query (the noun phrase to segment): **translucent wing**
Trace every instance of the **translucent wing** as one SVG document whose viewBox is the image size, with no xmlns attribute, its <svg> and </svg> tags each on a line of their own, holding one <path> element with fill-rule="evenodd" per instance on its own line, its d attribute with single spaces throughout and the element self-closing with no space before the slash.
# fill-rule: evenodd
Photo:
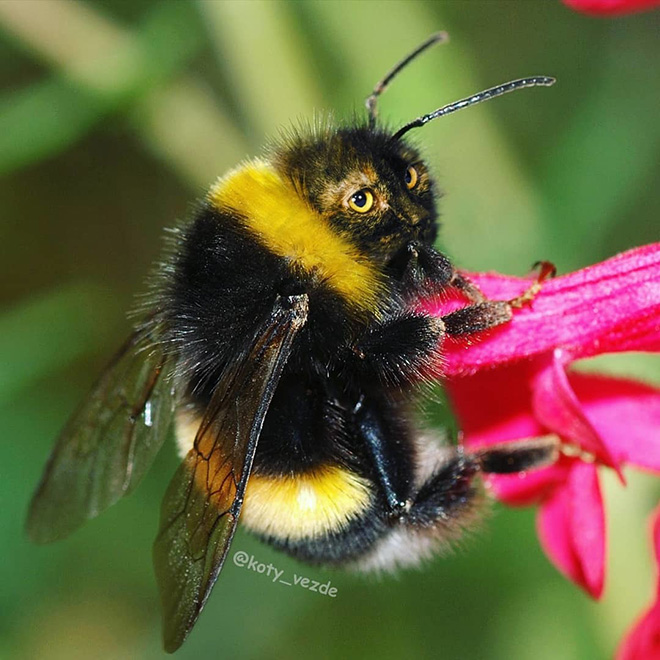
<svg viewBox="0 0 660 660">
<path fill-rule="evenodd" d="M 27 523 L 28 534 L 35 542 L 44 543 L 65 537 L 88 519 L 96 516 L 119 499 L 133 490 L 151 464 L 170 428 L 174 404 L 172 384 L 165 376 L 165 359 L 157 344 L 151 340 L 147 328 L 135 332 L 122 347 L 81 406 L 69 421 L 58 440 L 30 506 Z"/>
<path fill-rule="evenodd" d="M 154 546 L 154 562 L 163 608 L 165 649 L 171 653 L 179 647 L 195 623 L 221 570 L 235 530 L 262 425 L 283 368 L 290 355 L 293 340 L 307 319 L 307 295 L 278 299 L 271 314 L 258 330 L 248 349 L 227 368 L 215 389 L 197 434 L 194 445 L 172 480 L 163 500 L 160 530 Z"/>
</svg>

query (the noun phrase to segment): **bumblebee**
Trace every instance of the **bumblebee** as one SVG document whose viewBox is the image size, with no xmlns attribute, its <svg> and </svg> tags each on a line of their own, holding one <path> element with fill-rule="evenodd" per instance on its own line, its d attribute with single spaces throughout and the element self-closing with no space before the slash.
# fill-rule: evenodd
<svg viewBox="0 0 660 660">
<path fill-rule="evenodd" d="M 490 301 L 433 246 L 438 232 L 437 187 L 420 153 L 405 138 L 409 131 L 454 111 L 520 88 L 554 83 L 548 76 L 519 79 L 442 107 L 392 132 L 377 120 L 377 100 L 400 69 L 445 35 L 436 33 L 401 61 L 381 80 L 367 100 L 367 121 L 336 127 L 326 124 L 288 134 L 261 159 L 250 160 L 215 182 L 189 222 L 170 232 L 166 254 L 156 269 L 134 331 L 61 434 L 31 504 L 26 528 L 34 541 L 47 542 L 62 538 L 136 488 L 174 424 L 182 461 L 164 497 L 153 559 L 163 607 L 165 649 L 173 653 L 191 631 L 220 573 L 239 520 L 265 542 L 307 563 L 381 570 L 414 564 L 457 538 L 477 515 L 481 504 L 478 475 L 528 470 L 555 460 L 555 444 L 537 439 L 468 453 L 460 446 L 439 446 L 416 427 L 413 412 L 417 384 L 439 373 L 444 337 L 474 334 L 510 321 L 514 309 L 531 298 L 539 282 L 512 301 Z M 467 299 L 464 307 L 439 319 L 418 312 L 418 297 L 454 289 Z"/>
</svg>

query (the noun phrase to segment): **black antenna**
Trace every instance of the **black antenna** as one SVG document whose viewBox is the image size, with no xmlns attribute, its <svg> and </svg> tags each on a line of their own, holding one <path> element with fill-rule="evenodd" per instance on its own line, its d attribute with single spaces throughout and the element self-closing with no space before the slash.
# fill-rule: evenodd
<svg viewBox="0 0 660 660">
<path fill-rule="evenodd" d="M 538 86 L 552 86 L 556 81 L 554 78 L 545 76 L 538 76 L 514 80 L 488 89 L 453 103 L 444 106 L 428 114 L 424 115 L 405 125 L 394 134 L 393 139 L 398 139 L 413 128 L 420 127 L 433 120 L 439 117 L 447 115 L 462 109 L 522 88 Z"/>
<path fill-rule="evenodd" d="M 369 127 L 373 128 L 376 122 L 377 112 L 376 108 L 378 97 L 384 92 L 391 81 L 400 71 L 418 56 L 431 46 L 437 43 L 443 43 L 447 42 L 449 38 L 447 32 L 439 32 L 434 34 L 430 37 L 413 51 L 406 56 L 389 71 L 382 80 L 377 83 L 371 95 L 367 98 L 365 102 L 369 116 Z"/>
</svg>

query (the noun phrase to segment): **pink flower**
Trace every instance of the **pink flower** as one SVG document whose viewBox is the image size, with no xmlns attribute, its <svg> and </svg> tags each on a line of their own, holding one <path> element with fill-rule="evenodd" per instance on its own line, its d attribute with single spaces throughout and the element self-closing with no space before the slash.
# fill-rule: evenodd
<svg viewBox="0 0 660 660">
<path fill-rule="evenodd" d="M 603 591 L 606 550 L 606 527 L 598 471 L 603 468 L 613 469 L 622 477 L 622 468 L 628 464 L 660 472 L 660 389 L 631 380 L 571 372 L 570 363 L 599 354 L 626 351 L 660 351 L 660 243 L 632 250 L 602 263 L 547 282 L 531 305 L 516 312 L 511 323 L 467 339 L 449 339 L 444 344 L 446 386 L 468 445 L 483 445 L 550 434 L 560 437 L 564 453 L 554 466 L 525 474 L 492 476 L 488 484 L 499 499 L 513 505 L 539 504 L 538 531 L 543 548 L 558 569 L 597 599 Z M 528 281 L 496 274 L 474 274 L 469 277 L 492 299 L 513 299 L 527 287 Z M 458 306 L 455 300 L 431 300 L 424 303 L 425 311 L 439 316 Z"/>
<path fill-rule="evenodd" d="M 657 508 L 653 518 L 652 533 L 656 562 L 659 567 L 655 601 L 637 622 L 618 650 L 617 655 L 617 660 L 657 660 L 660 656 L 660 508 Z"/>
<path fill-rule="evenodd" d="M 631 13 L 645 10 L 660 6 L 660 0 L 563 0 L 566 5 L 573 9 L 587 13 L 597 15 L 610 15 Z"/>
</svg>

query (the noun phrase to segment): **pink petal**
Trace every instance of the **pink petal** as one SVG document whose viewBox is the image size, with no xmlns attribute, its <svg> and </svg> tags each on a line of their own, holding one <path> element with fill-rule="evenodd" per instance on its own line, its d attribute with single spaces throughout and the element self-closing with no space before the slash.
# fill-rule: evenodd
<svg viewBox="0 0 660 660">
<path fill-rule="evenodd" d="M 617 465 L 607 446 L 583 412 L 582 407 L 571 387 L 565 371 L 567 357 L 561 350 L 556 349 L 548 366 L 540 371 L 536 376 L 532 401 L 535 415 L 544 426 L 554 431 L 563 438 L 592 454 L 605 464 L 619 470 Z"/>
<path fill-rule="evenodd" d="M 580 560 L 585 581 L 585 587 L 593 597 L 599 598 L 604 587 L 605 547 L 605 523 L 602 496 L 596 466 L 577 461 L 570 475 L 569 485 L 573 504 L 571 524 L 576 553 Z"/>
<path fill-rule="evenodd" d="M 532 406 L 532 390 L 531 381 L 537 369 L 537 363 L 530 361 L 479 372 L 469 377 L 448 378 L 444 383 L 451 401 L 453 409 L 458 418 L 467 443 L 478 446 L 520 438 L 535 437 L 546 432 L 533 415 Z"/>
<path fill-rule="evenodd" d="M 480 446 L 542 435 L 551 432 L 562 434 L 598 456 L 609 456 L 613 464 L 629 463 L 649 470 L 660 471 L 660 389 L 630 380 L 572 372 L 568 374 L 568 392 L 558 363 L 554 365 L 555 372 L 535 374 L 543 361 L 518 363 L 480 372 L 470 377 L 456 377 L 446 380 L 446 388 L 468 445 Z M 520 479 L 514 476 L 491 478 L 490 482 L 498 497 L 511 504 L 536 501 L 536 496 L 527 492 L 537 478 L 540 487 L 556 478 L 541 471 Z M 567 422 L 561 424 L 559 414 L 552 414 L 552 407 L 558 405 L 555 395 L 560 389 L 569 409 Z M 532 388 L 529 381 L 536 378 L 538 390 L 534 396 L 536 410 L 532 410 Z M 570 418 L 570 407 L 576 407 L 577 421 Z"/>
<path fill-rule="evenodd" d="M 660 656 L 660 571 L 658 571 L 658 584 L 656 590 L 656 601 L 638 620 L 634 625 L 619 648 L 616 656 L 617 660 L 658 660 Z M 654 513 L 652 520 L 652 533 L 654 545 L 656 564 L 660 568 L 660 506 Z"/>
<path fill-rule="evenodd" d="M 541 506 L 538 519 L 538 531 L 542 546 L 550 558 L 560 571 L 586 590 L 592 597 L 599 598 L 602 593 L 604 581 L 605 547 L 605 527 L 603 505 L 597 473 L 595 466 L 575 460 L 571 469 L 568 481 L 565 487 L 556 489 L 552 496 Z"/>
<path fill-rule="evenodd" d="M 657 595 L 660 599 L 660 507 L 658 507 L 652 517 L 652 529 L 651 531 L 654 548 L 656 565 L 658 570 L 658 582 Z"/>
<path fill-rule="evenodd" d="M 562 487 L 568 476 L 571 459 L 561 456 L 555 465 L 544 468 L 515 474 L 499 475 L 488 475 L 485 481 L 487 487 L 497 499 L 511 506 L 527 506 L 537 504 L 550 497 L 556 489 Z"/>
<path fill-rule="evenodd" d="M 616 655 L 616 660 L 656 660 L 660 659 L 660 604 L 657 603 L 649 609 L 634 625 L 632 629 L 628 634 L 619 648 Z"/>
<path fill-rule="evenodd" d="M 446 383 L 446 389 L 463 432 L 465 444 L 472 447 L 499 443 L 510 440 L 537 437 L 548 432 L 533 415 L 531 404 L 532 395 L 531 381 L 536 370 L 535 363 L 530 361 L 482 371 L 470 377 L 449 379 Z M 497 498 L 511 505 L 527 505 L 537 503 L 548 495 L 550 490 L 566 479 L 566 469 L 555 466 L 519 474 L 490 476 L 485 481 Z"/>
<path fill-rule="evenodd" d="M 516 312 L 511 323 L 473 337 L 447 340 L 444 345 L 445 374 L 470 374 L 482 368 L 537 355 L 561 346 L 575 359 L 608 352 L 636 350 L 660 351 L 660 242 L 629 251 L 601 263 L 546 282 L 532 304 Z M 492 299 L 510 299 L 520 294 L 529 284 L 529 280 L 492 274 L 471 274 L 470 278 Z M 441 315 L 454 306 L 450 301 L 433 299 L 425 301 L 422 307 L 428 314 Z"/>
<path fill-rule="evenodd" d="M 579 400 L 584 413 L 603 442 L 608 448 L 616 463 L 628 462 L 636 466 L 660 472 L 660 389 L 630 380 L 576 373 L 570 373 L 568 379 L 575 394 Z"/>
<path fill-rule="evenodd" d="M 611 15 L 632 13 L 649 9 L 660 6 L 660 0 L 563 0 L 566 5 L 573 9 L 587 13 L 597 15 Z"/>
</svg>

